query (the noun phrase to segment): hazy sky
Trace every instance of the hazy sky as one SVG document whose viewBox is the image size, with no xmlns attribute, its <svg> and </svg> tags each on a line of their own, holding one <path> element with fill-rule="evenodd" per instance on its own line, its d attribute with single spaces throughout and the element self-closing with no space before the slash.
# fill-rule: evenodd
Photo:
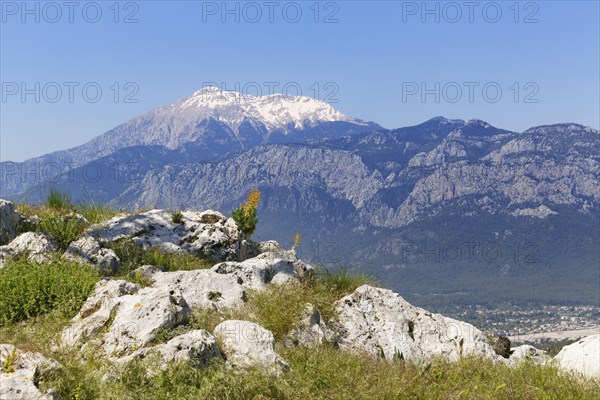
<svg viewBox="0 0 600 400">
<path fill-rule="evenodd" d="M 496 126 L 519 131 L 536 125 L 560 122 L 577 122 L 599 129 L 600 13 L 598 1 L 482 2 L 403 2 L 399 1 L 281 2 L 216 2 L 186 1 L 88 2 L 29 2 L 24 10 L 21 1 L 2 1 L 0 76 L 2 82 L 0 159 L 16 161 L 78 145 L 145 111 L 188 96 L 208 82 L 224 83 L 224 89 L 266 94 L 272 89 L 323 98 L 345 113 L 392 128 L 416 124 L 435 116 L 483 119 Z"/>
</svg>

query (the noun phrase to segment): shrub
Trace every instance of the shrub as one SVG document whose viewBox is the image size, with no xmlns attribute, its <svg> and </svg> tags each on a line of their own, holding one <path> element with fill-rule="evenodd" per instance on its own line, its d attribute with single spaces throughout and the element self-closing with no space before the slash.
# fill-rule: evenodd
<svg viewBox="0 0 600 400">
<path fill-rule="evenodd" d="M 92 267 L 81 265 L 75 262 L 55 260 L 47 264 L 42 264 L 29 260 L 9 260 L 4 268 L 0 269 L 0 318 L 0 323 L 18 321 L 51 311 L 55 309 L 61 313 L 68 316 L 77 312 L 100 277 L 98 271 Z"/>
<path fill-rule="evenodd" d="M 262 196 L 258 189 L 254 189 L 249 194 L 246 201 L 240 205 L 241 206 L 232 212 L 232 217 L 236 223 L 241 232 L 249 236 L 253 234 L 256 228 L 258 222 L 258 218 L 256 214 L 258 205 Z"/>
<path fill-rule="evenodd" d="M 182 212 L 178 211 L 172 214 L 172 222 L 178 224 L 182 223 L 183 221 L 183 216 Z"/>
<path fill-rule="evenodd" d="M 50 234 L 57 241 L 60 248 L 65 250 L 71 242 L 79 238 L 85 229 L 87 225 L 85 222 L 73 216 L 66 216 L 48 213 L 40 218 L 38 230 Z"/>
</svg>

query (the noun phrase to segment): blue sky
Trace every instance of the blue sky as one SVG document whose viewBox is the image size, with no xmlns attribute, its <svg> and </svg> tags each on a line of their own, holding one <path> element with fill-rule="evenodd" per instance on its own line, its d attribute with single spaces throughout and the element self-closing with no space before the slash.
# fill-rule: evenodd
<svg viewBox="0 0 600 400">
<path fill-rule="evenodd" d="M 76 2 L 72 10 L 59 3 L 28 2 L 30 13 L 25 13 L 20 2 L 2 1 L 0 76 L 2 83 L 0 159 L 16 161 L 78 145 L 145 111 L 188 96 L 208 82 L 224 83 L 226 89 L 242 88 L 251 95 L 259 87 L 264 95 L 273 87 L 324 99 L 345 113 L 392 128 L 416 124 L 437 115 L 461 119 L 480 118 L 496 126 L 516 130 L 547 123 L 576 122 L 599 128 L 600 12 L 598 1 L 492 2 L 475 2 L 471 9 L 462 2 L 428 2 L 425 9 L 422 2 L 363 1 L 316 2 L 227 2 L 233 13 L 224 13 L 223 2 L 161 1 L 116 2 Z M 22 98 L 22 88 L 31 91 Z"/>
</svg>

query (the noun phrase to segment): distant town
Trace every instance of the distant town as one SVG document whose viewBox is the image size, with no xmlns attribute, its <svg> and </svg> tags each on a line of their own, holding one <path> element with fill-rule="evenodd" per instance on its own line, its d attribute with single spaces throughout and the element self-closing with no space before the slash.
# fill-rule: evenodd
<svg viewBox="0 0 600 400">
<path fill-rule="evenodd" d="M 501 335 L 507 336 L 516 342 L 540 342 L 546 340 L 556 340 L 575 339 L 596 333 L 600 333 L 600 308 L 587 305 L 577 306 L 509 307 L 497 309 L 492 309 L 482 306 L 473 306 L 465 308 L 458 308 L 452 313 L 455 318 L 468 321 L 481 329 L 487 334 L 496 336 Z"/>
</svg>

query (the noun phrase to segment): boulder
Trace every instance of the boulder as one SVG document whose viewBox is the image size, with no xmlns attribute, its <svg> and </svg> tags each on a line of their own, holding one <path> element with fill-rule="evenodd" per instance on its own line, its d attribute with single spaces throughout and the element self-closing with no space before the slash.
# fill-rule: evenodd
<svg viewBox="0 0 600 400">
<path fill-rule="evenodd" d="M 285 337 L 284 342 L 287 346 L 304 346 L 306 347 L 323 344 L 327 342 L 334 342 L 335 338 L 334 332 L 328 328 L 324 321 L 318 308 L 312 304 L 307 303 L 301 318 L 294 326 L 289 334 Z"/>
<path fill-rule="evenodd" d="M 158 288 L 142 288 L 137 293 L 120 297 L 113 321 L 103 338 L 103 349 L 109 357 L 118 357 L 132 352 L 146 345 L 154 339 L 160 330 L 173 328 L 187 321 L 190 310 L 182 295 L 174 290 L 168 291 Z"/>
<path fill-rule="evenodd" d="M 258 367 L 269 373 L 276 374 L 276 375 L 289 370 L 289 365 L 275 351 L 275 340 L 272 333 L 255 323 L 237 320 L 228 320 L 221 323 L 215 327 L 214 334 L 221 344 L 221 350 L 226 360 L 228 365 L 234 368 L 241 368 Z"/>
<path fill-rule="evenodd" d="M 215 211 L 208 211 L 200 212 L 186 211 L 182 212 L 182 222 L 178 223 L 173 222 L 173 213 L 166 210 L 152 210 L 139 214 L 116 217 L 102 224 L 90 227 L 87 233 L 101 243 L 125 239 L 130 240 L 141 246 L 148 247 L 157 247 L 165 251 L 170 251 L 174 252 L 183 250 L 218 260 L 237 260 L 240 251 L 237 241 L 239 232 L 234 221 Z"/>
<path fill-rule="evenodd" d="M 227 275 L 215 273 L 211 270 L 177 271 L 171 272 L 161 272 L 156 270 L 150 271 L 147 270 L 145 276 L 153 282 L 151 286 L 168 290 L 175 290 L 181 293 L 190 307 L 214 308 L 218 309 L 235 307 L 244 303 L 246 299 L 246 290 L 237 277 L 233 275 Z"/>
<path fill-rule="evenodd" d="M 363 285 L 355 290 L 353 294 L 344 297 L 334 304 L 339 317 L 336 326 L 339 347 L 343 349 L 364 351 L 375 357 L 380 357 L 390 360 L 398 358 L 417 362 L 421 360 L 443 357 L 453 362 L 465 355 L 472 355 L 494 360 L 497 357 L 482 332 L 470 324 L 435 314 L 411 305 L 399 295 L 389 290 Z"/>
<path fill-rule="evenodd" d="M 39 232 L 27 232 L 18 236 L 7 245 L 0 246 L 0 267 L 3 266 L 7 258 L 16 255 L 27 254 L 29 259 L 42 263 L 48 261 L 50 254 L 58 250 L 58 245 L 54 239 L 48 234 Z"/>
<path fill-rule="evenodd" d="M 38 353 L 23 352 L 15 348 L 15 346 L 8 344 L 0 344 L 0 399 L 22 400 L 49 400 L 53 397 L 49 394 L 42 394 L 38 386 L 38 382 L 41 374 L 51 369 L 59 367 L 59 365 L 56 361 L 49 359 Z"/>
<path fill-rule="evenodd" d="M 97 240 L 90 236 L 85 236 L 75 241 L 70 243 L 64 255 L 66 258 L 81 261 L 92 265 L 98 268 L 99 272 L 104 275 L 116 274 L 120 270 L 121 263 L 114 250 L 101 247 Z"/>
<path fill-rule="evenodd" d="M 61 340 L 62 344 L 68 347 L 74 346 L 88 339 L 105 333 L 112 323 L 118 307 L 124 296 L 136 294 L 140 289 L 138 285 L 122 280 L 113 280 L 103 279 L 96 284 L 92 293 L 87 299 L 78 313 L 71 321 L 71 325 L 62 331 Z"/>
<path fill-rule="evenodd" d="M 230 275 L 237 277 L 241 284 L 248 289 L 261 290 L 265 289 L 267 284 L 285 284 L 295 282 L 304 277 L 312 271 L 313 267 L 305 263 L 301 260 L 297 258 L 294 252 L 285 250 L 274 252 L 264 252 L 253 258 L 240 262 L 225 262 L 215 265 L 211 270 L 217 274 Z"/>
<path fill-rule="evenodd" d="M 120 357 L 132 353 L 153 341 L 160 330 L 173 328 L 185 322 L 190 312 L 189 307 L 180 293 L 175 290 L 168 290 L 153 287 L 141 288 L 136 285 L 125 281 L 111 280 L 98 282 L 93 293 L 87 300 L 78 314 L 73 318 L 71 326 L 65 329 L 62 334 L 62 342 L 66 345 L 75 345 L 82 339 L 96 338 L 106 354 L 112 358 Z"/>
<path fill-rule="evenodd" d="M 509 365 L 513 366 L 517 366 L 523 362 L 529 362 L 535 364 L 544 364 L 550 361 L 551 357 L 546 354 L 546 352 L 529 345 L 522 345 L 515 348 L 510 351 L 510 356 L 508 360 Z"/>
<path fill-rule="evenodd" d="M 554 360 L 557 364 L 559 368 L 567 372 L 582 376 L 588 378 L 600 379 L 600 334 L 586 337 L 572 344 L 566 346 L 555 356 Z"/>
<path fill-rule="evenodd" d="M 222 358 L 215 337 L 206 331 L 201 329 L 190 331 L 175 337 L 164 343 L 151 347 L 139 349 L 134 353 L 119 360 L 119 362 L 127 362 L 137 358 L 145 358 L 149 355 L 155 355 L 162 364 L 174 361 L 190 361 L 197 367 L 201 368 L 207 366 L 210 361 L 214 358 Z"/>
<path fill-rule="evenodd" d="M 23 217 L 20 213 L 16 211 L 14 203 L 10 201 L 0 199 L 0 245 L 5 245 L 17 236 L 18 230 Z"/>
</svg>

